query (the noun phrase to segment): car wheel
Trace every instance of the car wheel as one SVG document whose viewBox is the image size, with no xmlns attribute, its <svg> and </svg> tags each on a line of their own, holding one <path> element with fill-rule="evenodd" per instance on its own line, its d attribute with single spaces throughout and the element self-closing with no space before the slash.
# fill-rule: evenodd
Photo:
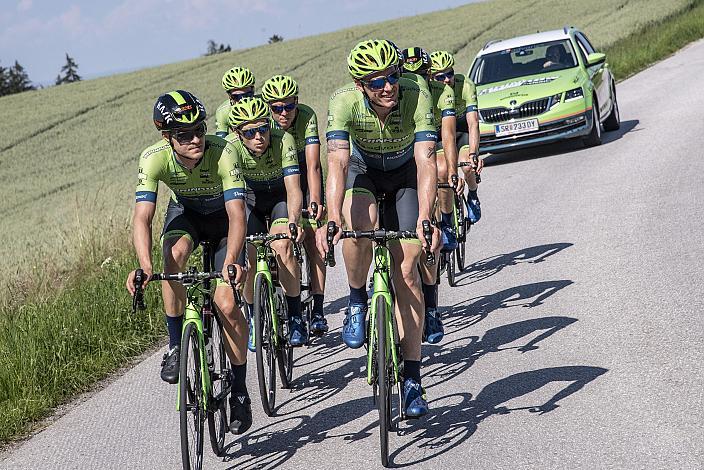
<svg viewBox="0 0 704 470">
<path fill-rule="evenodd" d="M 602 142 L 601 137 L 601 124 L 599 118 L 598 104 L 595 97 L 592 104 L 592 121 L 593 123 L 592 128 L 588 136 L 585 137 L 583 141 L 585 147 L 591 147 L 601 145 Z"/>
<path fill-rule="evenodd" d="M 604 122 L 604 131 L 612 131 L 620 129 L 620 116 L 616 94 L 615 86 L 612 82 L 611 92 L 612 98 L 613 103 L 611 112 Z"/>
</svg>

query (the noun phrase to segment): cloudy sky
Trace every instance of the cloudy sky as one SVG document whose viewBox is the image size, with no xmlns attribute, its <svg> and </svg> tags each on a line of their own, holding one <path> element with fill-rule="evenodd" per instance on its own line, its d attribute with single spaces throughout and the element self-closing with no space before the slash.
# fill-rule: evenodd
<svg viewBox="0 0 704 470">
<path fill-rule="evenodd" d="M 110 2 L 91 0 L 0 0 L 0 65 L 9 66 L 16 60 L 24 67 L 34 83 L 52 84 L 65 60 L 66 52 L 79 64 L 79 75 L 89 78 L 197 57 L 205 52 L 208 39 L 229 44 L 235 49 L 263 44 L 275 33 L 289 39 L 337 30 L 346 27 L 453 7 L 478 0 L 395 0 L 360 0 L 339 2 L 324 0 L 117 0 Z"/>
</svg>

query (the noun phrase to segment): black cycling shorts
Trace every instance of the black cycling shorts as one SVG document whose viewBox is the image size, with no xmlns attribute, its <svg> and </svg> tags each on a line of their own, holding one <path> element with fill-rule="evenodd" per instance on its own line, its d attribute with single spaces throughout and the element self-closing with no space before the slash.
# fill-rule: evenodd
<svg viewBox="0 0 704 470">
<path fill-rule="evenodd" d="M 247 235 L 252 235 L 265 233 L 269 233 L 268 226 L 272 225 L 287 224 L 288 220 L 287 199 L 287 194 L 284 188 L 272 191 L 273 192 L 247 190 L 246 200 Z M 266 223 L 269 218 L 269 224 Z"/>
<path fill-rule="evenodd" d="M 383 210 L 383 218 L 379 222 L 380 227 L 389 230 L 411 230 L 415 231 L 419 213 L 417 186 L 417 168 L 414 158 L 395 170 L 386 172 L 368 167 L 360 158 L 355 158 L 354 152 L 350 159 L 350 163 L 345 187 L 346 191 L 346 197 L 365 192 L 372 195 L 377 201 L 380 194 L 384 194 Z"/>
</svg>

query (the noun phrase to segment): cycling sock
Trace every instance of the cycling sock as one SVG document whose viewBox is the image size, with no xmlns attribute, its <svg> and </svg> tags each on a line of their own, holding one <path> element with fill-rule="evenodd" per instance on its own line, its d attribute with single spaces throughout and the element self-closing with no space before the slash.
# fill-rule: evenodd
<svg viewBox="0 0 704 470">
<path fill-rule="evenodd" d="M 468 190 L 469 199 L 472 200 L 478 200 L 477 190 Z"/>
<path fill-rule="evenodd" d="M 233 381 L 231 390 L 230 401 L 232 402 L 234 398 L 235 394 L 244 395 L 248 395 L 246 384 L 246 376 L 247 362 L 241 365 L 232 365 Z"/>
<path fill-rule="evenodd" d="M 437 284 L 432 284 L 430 285 L 423 283 L 422 288 L 424 299 L 426 312 L 430 308 L 437 308 Z"/>
<path fill-rule="evenodd" d="M 349 298 L 350 304 L 362 304 L 366 306 L 368 300 L 368 296 L 367 291 L 365 286 L 359 288 L 355 288 L 350 285 L 350 294 Z"/>
<path fill-rule="evenodd" d="M 323 311 L 324 295 L 322 294 L 313 294 L 313 313 L 319 315 L 323 316 Z"/>
<path fill-rule="evenodd" d="M 175 317 L 170 316 L 166 314 L 166 322 L 169 335 L 169 350 L 176 346 L 180 345 L 181 339 L 183 320 L 183 315 Z"/>
<path fill-rule="evenodd" d="M 441 222 L 445 225 L 449 226 L 452 225 L 452 215 L 451 213 L 447 213 L 441 212 Z"/>
<path fill-rule="evenodd" d="M 421 383 L 420 376 L 420 361 L 404 360 L 404 367 L 403 371 L 404 375 L 404 379 L 412 379 L 419 384 Z"/>
<path fill-rule="evenodd" d="M 301 296 L 299 295 L 293 297 L 285 296 L 289 315 L 289 318 L 297 317 L 301 318 Z"/>
</svg>

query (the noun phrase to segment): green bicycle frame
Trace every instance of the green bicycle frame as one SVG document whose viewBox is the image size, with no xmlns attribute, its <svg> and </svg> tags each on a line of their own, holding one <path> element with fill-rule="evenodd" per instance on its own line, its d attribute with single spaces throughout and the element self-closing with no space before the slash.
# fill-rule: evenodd
<svg viewBox="0 0 704 470">
<path fill-rule="evenodd" d="M 389 352 L 393 362 L 394 376 L 396 382 L 399 382 L 399 372 L 397 352 L 395 345 L 395 335 L 393 318 L 394 313 L 390 285 L 390 280 L 391 258 L 389 250 L 385 246 L 377 245 L 374 249 L 373 295 L 371 301 L 371 313 L 369 321 L 370 337 L 370 344 L 378 344 L 377 339 L 378 332 L 376 326 L 376 304 L 378 297 L 383 297 L 386 304 L 386 309 L 387 313 L 386 324 L 387 339 L 386 344 L 388 350 L 387 357 Z M 373 362 L 374 352 L 372 347 L 368 348 L 367 367 L 367 381 L 369 385 L 373 385 Z"/>
<path fill-rule="evenodd" d="M 279 344 L 279 319 L 275 312 L 272 275 L 269 267 L 269 263 L 268 259 L 272 250 L 263 243 L 255 243 L 256 249 L 256 267 L 255 282 L 259 275 L 263 275 L 267 280 L 269 302 L 270 310 L 269 314 L 271 318 L 273 331 L 272 338 L 273 346 L 278 348 Z"/>
</svg>

